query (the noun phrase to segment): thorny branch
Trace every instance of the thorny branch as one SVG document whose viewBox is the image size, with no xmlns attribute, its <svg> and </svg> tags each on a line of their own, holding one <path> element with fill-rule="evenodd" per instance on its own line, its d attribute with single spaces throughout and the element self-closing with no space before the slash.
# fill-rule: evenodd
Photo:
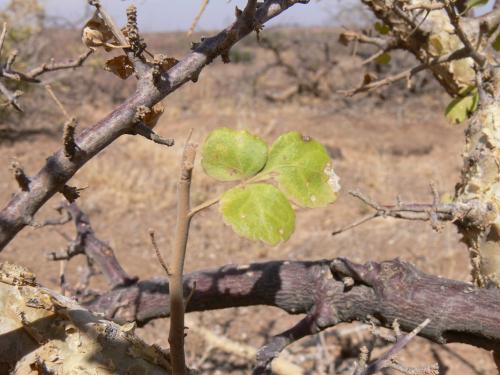
<svg viewBox="0 0 500 375">
<path fill-rule="evenodd" d="M 333 236 L 363 224 L 377 217 L 389 217 L 407 220 L 426 221 L 430 221 L 433 229 L 440 230 L 440 222 L 449 221 L 453 222 L 457 220 L 479 224 L 486 221 L 493 208 L 476 201 L 472 201 L 465 203 L 441 203 L 436 192 L 433 190 L 433 203 L 403 203 L 399 197 L 395 205 L 382 205 L 374 201 L 359 191 L 352 191 L 349 193 L 376 211 L 353 223 L 332 232 Z"/>
<path fill-rule="evenodd" d="M 238 41 L 253 31 L 256 27 L 275 17 L 290 7 L 298 3 L 308 3 L 306 0 L 268 0 L 258 6 L 253 20 L 240 21 L 240 17 L 230 26 L 215 36 L 206 39 L 194 47 L 193 51 L 166 72 L 162 73 L 160 79 L 154 81 L 148 73 L 142 76 L 138 83 L 138 89 L 134 94 L 102 120 L 82 132 L 75 140 L 80 150 L 73 159 L 69 161 L 62 148 L 47 159 L 46 163 L 38 173 L 31 178 L 31 190 L 18 192 L 0 212 L 0 249 L 4 248 L 16 234 L 32 221 L 32 218 L 38 210 L 48 200 L 89 160 L 119 137 L 130 132 L 134 123 L 134 117 L 139 106 L 151 107 L 190 80 L 196 80 L 203 68 L 217 57 L 226 52 Z"/>
<path fill-rule="evenodd" d="M 49 63 L 45 63 L 38 67 L 34 68 L 26 73 L 22 73 L 12 68 L 18 51 L 12 51 L 4 64 L 0 64 L 0 78 L 5 78 L 14 81 L 24 81 L 30 83 L 39 83 L 41 82 L 39 78 L 43 74 L 60 70 L 72 69 L 81 67 L 86 60 L 93 52 L 93 50 L 87 50 L 76 59 L 63 62 L 57 62 L 52 59 Z M 11 91 L 4 83 L 0 81 L 0 91 L 7 99 L 7 104 L 11 105 L 19 111 L 23 111 L 17 98 L 22 95 L 22 91 Z M 7 33 L 7 24 L 4 22 L 2 31 L 0 35 L 0 58 Z"/>
</svg>

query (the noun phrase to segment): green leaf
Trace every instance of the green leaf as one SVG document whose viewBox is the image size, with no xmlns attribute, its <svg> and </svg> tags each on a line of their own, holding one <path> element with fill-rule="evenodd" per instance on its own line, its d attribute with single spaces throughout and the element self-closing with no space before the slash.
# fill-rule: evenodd
<svg viewBox="0 0 500 375">
<path fill-rule="evenodd" d="M 374 25 L 375 30 L 381 34 L 381 35 L 385 35 L 389 33 L 390 31 L 390 27 L 380 22 L 376 22 Z"/>
<path fill-rule="evenodd" d="M 375 62 L 382 65 L 386 65 L 390 63 L 391 59 L 391 55 L 388 53 L 386 52 L 382 54 L 375 59 Z"/>
<path fill-rule="evenodd" d="M 496 51 L 500 51 L 500 34 L 498 35 L 497 35 L 496 39 L 492 42 L 492 46 Z"/>
<path fill-rule="evenodd" d="M 268 162 L 261 174 L 269 174 L 275 177 L 281 190 L 287 197 L 303 207 L 321 207 L 335 201 L 339 190 L 338 179 L 333 170 L 330 158 L 324 147 L 316 141 L 297 132 L 289 132 L 279 137 L 272 146 L 269 155 Z"/>
<path fill-rule="evenodd" d="M 456 124 L 461 123 L 471 116 L 477 108 L 479 100 L 479 96 L 477 88 L 473 86 L 469 86 L 457 97 L 453 99 L 447 107 L 445 113 L 447 118 L 452 122 Z"/>
<path fill-rule="evenodd" d="M 487 4 L 488 2 L 488 0 L 468 0 L 466 4 L 466 10 L 464 11 L 467 11 L 474 7 Z"/>
<path fill-rule="evenodd" d="M 268 152 L 267 144 L 258 137 L 244 130 L 239 131 L 227 128 L 220 128 L 211 132 L 208 136 L 202 148 L 202 164 L 203 168 L 208 175 L 220 181 L 230 181 L 239 180 L 253 176 L 259 172 L 264 166 L 267 160 Z"/>
<path fill-rule="evenodd" d="M 226 223 L 232 226 L 233 230 L 240 235 L 255 240 L 260 240 L 269 244 L 274 245 L 287 240 L 293 232 L 295 227 L 295 213 L 286 197 L 275 187 L 269 184 L 259 183 L 245 186 L 232 188 L 223 194 L 220 201 L 220 210 Z"/>
</svg>

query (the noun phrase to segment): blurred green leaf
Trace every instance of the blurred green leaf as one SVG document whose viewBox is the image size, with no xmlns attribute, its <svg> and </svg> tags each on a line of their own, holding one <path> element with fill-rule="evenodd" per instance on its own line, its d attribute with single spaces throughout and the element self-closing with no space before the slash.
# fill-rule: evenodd
<svg viewBox="0 0 500 375">
<path fill-rule="evenodd" d="M 255 240 L 260 240 L 269 244 L 274 245 L 287 240 L 293 232 L 295 227 L 295 213 L 286 197 L 275 187 L 269 184 L 259 183 L 240 187 L 232 188 L 224 193 L 220 201 L 220 210 L 226 223 L 232 226 L 233 230 L 240 235 Z"/>
<path fill-rule="evenodd" d="M 466 11 L 467 11 L 474 7 L 487 4 L 488 2 L 488 0 L 468 0 L 466 4 Z"/>
<path fill-rule="evenodd" d="M 337 192 L 340 188 L 338 184 L 338 179 L 333 170 L 329 156 L 324 147 L 316 141 L 297 132 L 289 132 L 279 137 L 271 147 L 267 164 L 261 174 L 269 174 L 275 177 L 279 185 L 280 190 L 291 200 L 304 207 L 321 207 L 335 201 L 337 197 Z"/>
<path fill-rule="evenodd" d="M 492 46 L 496 51 L 500 51 L 500 34 L 498 35 L 497 35 L 496 39 L 493 41 Z"/>
<path fill-rule="evenodd" d="M 376 31 L 382 35 L 385 35 L 389 33 L 391 28 L 383 23 L 379 22 L 375 22 L 374 27 Z"/>
<path fill-rule="evenodd" d="M 391 59 L 391 55 L 388 53 L 386 52 L 382 54 L 375 59 L 375 62 L 382 65 L 386 65 L 390 63 Z"/>
<path fill-rule="evenodd" d="M 471 116 L 477 108 L 479 100 L 479 96 L 477 88 L 473 86 L 469 86 L 457 97 L 453 99 L 447 107 L 445 113 L 447 118 L 452 122 L 456 124 L 461 123 Z"/>
<path fill-rule="evenodd" d="M 220 181 L 230 181 L 239 180 L 253 176 L 259 172 L 264 166 L 266 162 L 268 154 L 268 149 L 267 144 L 258 137 L 244 130 L 240 131 L 227 128 L 220 128 L 211 132 L 208 136 L 202 148 L 202 164 L 203 168 L 208 175 Z"/>
</svg>

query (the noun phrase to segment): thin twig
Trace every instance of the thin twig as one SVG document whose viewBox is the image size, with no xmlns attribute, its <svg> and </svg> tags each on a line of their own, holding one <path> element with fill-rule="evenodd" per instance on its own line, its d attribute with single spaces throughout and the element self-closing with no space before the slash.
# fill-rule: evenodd
<svg viewBox="0 0 500 375">
<path fill-rule="evenodd" d="M 168 266 L 163 257 L 160 251 L 156 241 L 155 234 L 154 230 L 150 229 L 149 232 L 150 237 L 152 245 L 160 264 L 168 276 L 171 276 Z"/>
<path fill-rule="evenodd" d="M 47 91 L 51 97 L 57 105 L 60 110 L 68 122 L 69 121 L 72 119 L 72 118 L 67 111 L 62 103 L 58 98 L 54 92 L 50 84 L 45 84 L 44 86 Z"/>
<path fill-rule="evenodd" d="M 71 69 L 81 67 L 86 60 L 91 56 L 94 50 L 90 49 L 85 52 L 86 53 L 81 54 L 78 58 L 62 62 L 57 62 L 53 61 L 53 60 L 38 67 L 33 69 L 26 73 L 26 76 L 30 78 L 36 78 L 41 75 L 46 73 L 60 70 Z"/>
<path fill-rule="evenodd" d="M 177 375 L 182 375 L 186 374 L 186 367 L 184 347 L 184 317 L 185 307 L 183 291 L 183 272 L 191 217 L 189 216 L 190 206 L 190 189 L 192 173 L 196 152 L 196 146 L 189 141 L 193 130 L 191 130 L 185 145 L 182 158 L 180 178 L 178 184 L 177 220 L 172 265 L 173 263 L 172 273 L 170 277 L 170 312 L 171 310 L 169 340 L 171 353 L 173 373 Z"/>
<path fill-rule="evenodd" d="M 469 56 L 469 51 L 467 48 L 463 48 L 448 54 L 437 57 L 428 62 L 423 63 L 394 75 L 392 75 L 383 79 L 371 82 L 366 84 L 364 83 L 356 89 L 350 90 L 342 90 L 338 92 L 348 96 L 352 96 L 358 93 L 378 89 L 404 79 L 408 80 L 416 74 L 432 66 L 465 58 Z"/>
<path fill-rule="evenodd" d="M 202 1 L 190 27 L 187 34 L 189 36 L 191 36 L 207 6 L 209 2 L 209 0 L 202 0 Z"/>
<path fill-rule="evenodd" d="M 224 336 L 217 334 L 190 320 L 187 320 L 192 332 L 200 336 L 205 340 L 207 344 L 211 345 L 225 352 L 250 361 L 254 361 L 257 353 L 257 349 L 251 346 L 238 342 L 232 340 Z M 304 372 L 299 366 L 281 357 L 278 357 L 272 362 L 271 367 L 274 374 L 281 375 L 302 375 Z"/>
<path fill-rule="evenodd" d="M 456 34 L 465 47 L 469 53 L 470 57 L 477 63 L 480 68 L 486 63 L 486 58 L 479 53 L 473 46 L 471 42 L 466 34 L 462 28 L 460 24 L 460 16 L 456 12 L 452 4 L 446 3 L 445 9 L 447 13 L 451 23 L 454 28 Z"/>
<path fill-rule="evenodd" d="M 3 47 L 7 31 L 7 23 L 5 22 L 4 21 L 2 31 L 0 35 L 0 54 L 1 54 Z"/>
<path fill-rule="evenodd" d="M 370 375 L 376 373 L 391 364 L 390 360 L 398 353 L 416 336 L 430 323 L 431 319 L 426 319 L 418 326 L 414 330 L 397 341 L 390 349 L 374 362 L 369 365 L 365 368 L 358 367 L 358 371 L 355 371 L 353 375 Z"/>
</svg>

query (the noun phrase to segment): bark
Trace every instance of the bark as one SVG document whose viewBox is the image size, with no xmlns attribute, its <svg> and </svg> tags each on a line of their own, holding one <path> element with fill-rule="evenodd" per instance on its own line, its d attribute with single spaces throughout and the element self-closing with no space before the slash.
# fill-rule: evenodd
<svg viewBox="0 0 500 375">
<path fill-rule="evenodd" d="M 1 264 L 0 269 L 0 311 L 3 320 L 0 329 L 0 373 L 18 375 L 37 373 L 38 374 L 148 374 L 163 375 L 171 374 L 170 359 L 168 353 L 155 346 L 147 345 L 135 336 L 133 332 L 134 324 L 122 326 L 99 318 L 87 311 L 72 300 L 37 285 L 33 275 L 19 267 L 7 264 Z"/>
<path fill-rule="evenodd" d="M 477 288 L 467 283 L 441 278 L 423 273 L 411 265 L 398 259 L 379 263 L 356 264 L 344 259 L 309 262 L 296 262 L 280 261 L 254 264 L 242 266 L 232 265 L 209 271 L 201 271 L 186 275 L 184 279 L 185 294 L 189 294 L 195 282 L 196 287 L 186 308 L 186 312 L 211 310 L 232 307 L 262 305 L 277 307 L 291 314 L 307 314 L 313 316 L 317 328 L 321 330 L 341 322 L 366 321 L 370 316 L 379 321 L 381 325 L 389 327 L 396 318 L 404 331 L 411 331 L 427 318 L 432 320 L 419 335 L 439 343 L 462 342 L 489 350 L 498 350 L 500 346 L 500 320 L 498 316 L 498 306 L 500 302 L 500 291 Z M 91 311 L 104 314 L 107 318 L 122 322 L 135 320 L 141 326 L 154 319 L 169 316 L 168 282 L 159 278 L 112 290 L 86 305 Z M 342 280 L 347 275 L 355 280 L 353 287 L 346 287 Z"/>
</svg>

